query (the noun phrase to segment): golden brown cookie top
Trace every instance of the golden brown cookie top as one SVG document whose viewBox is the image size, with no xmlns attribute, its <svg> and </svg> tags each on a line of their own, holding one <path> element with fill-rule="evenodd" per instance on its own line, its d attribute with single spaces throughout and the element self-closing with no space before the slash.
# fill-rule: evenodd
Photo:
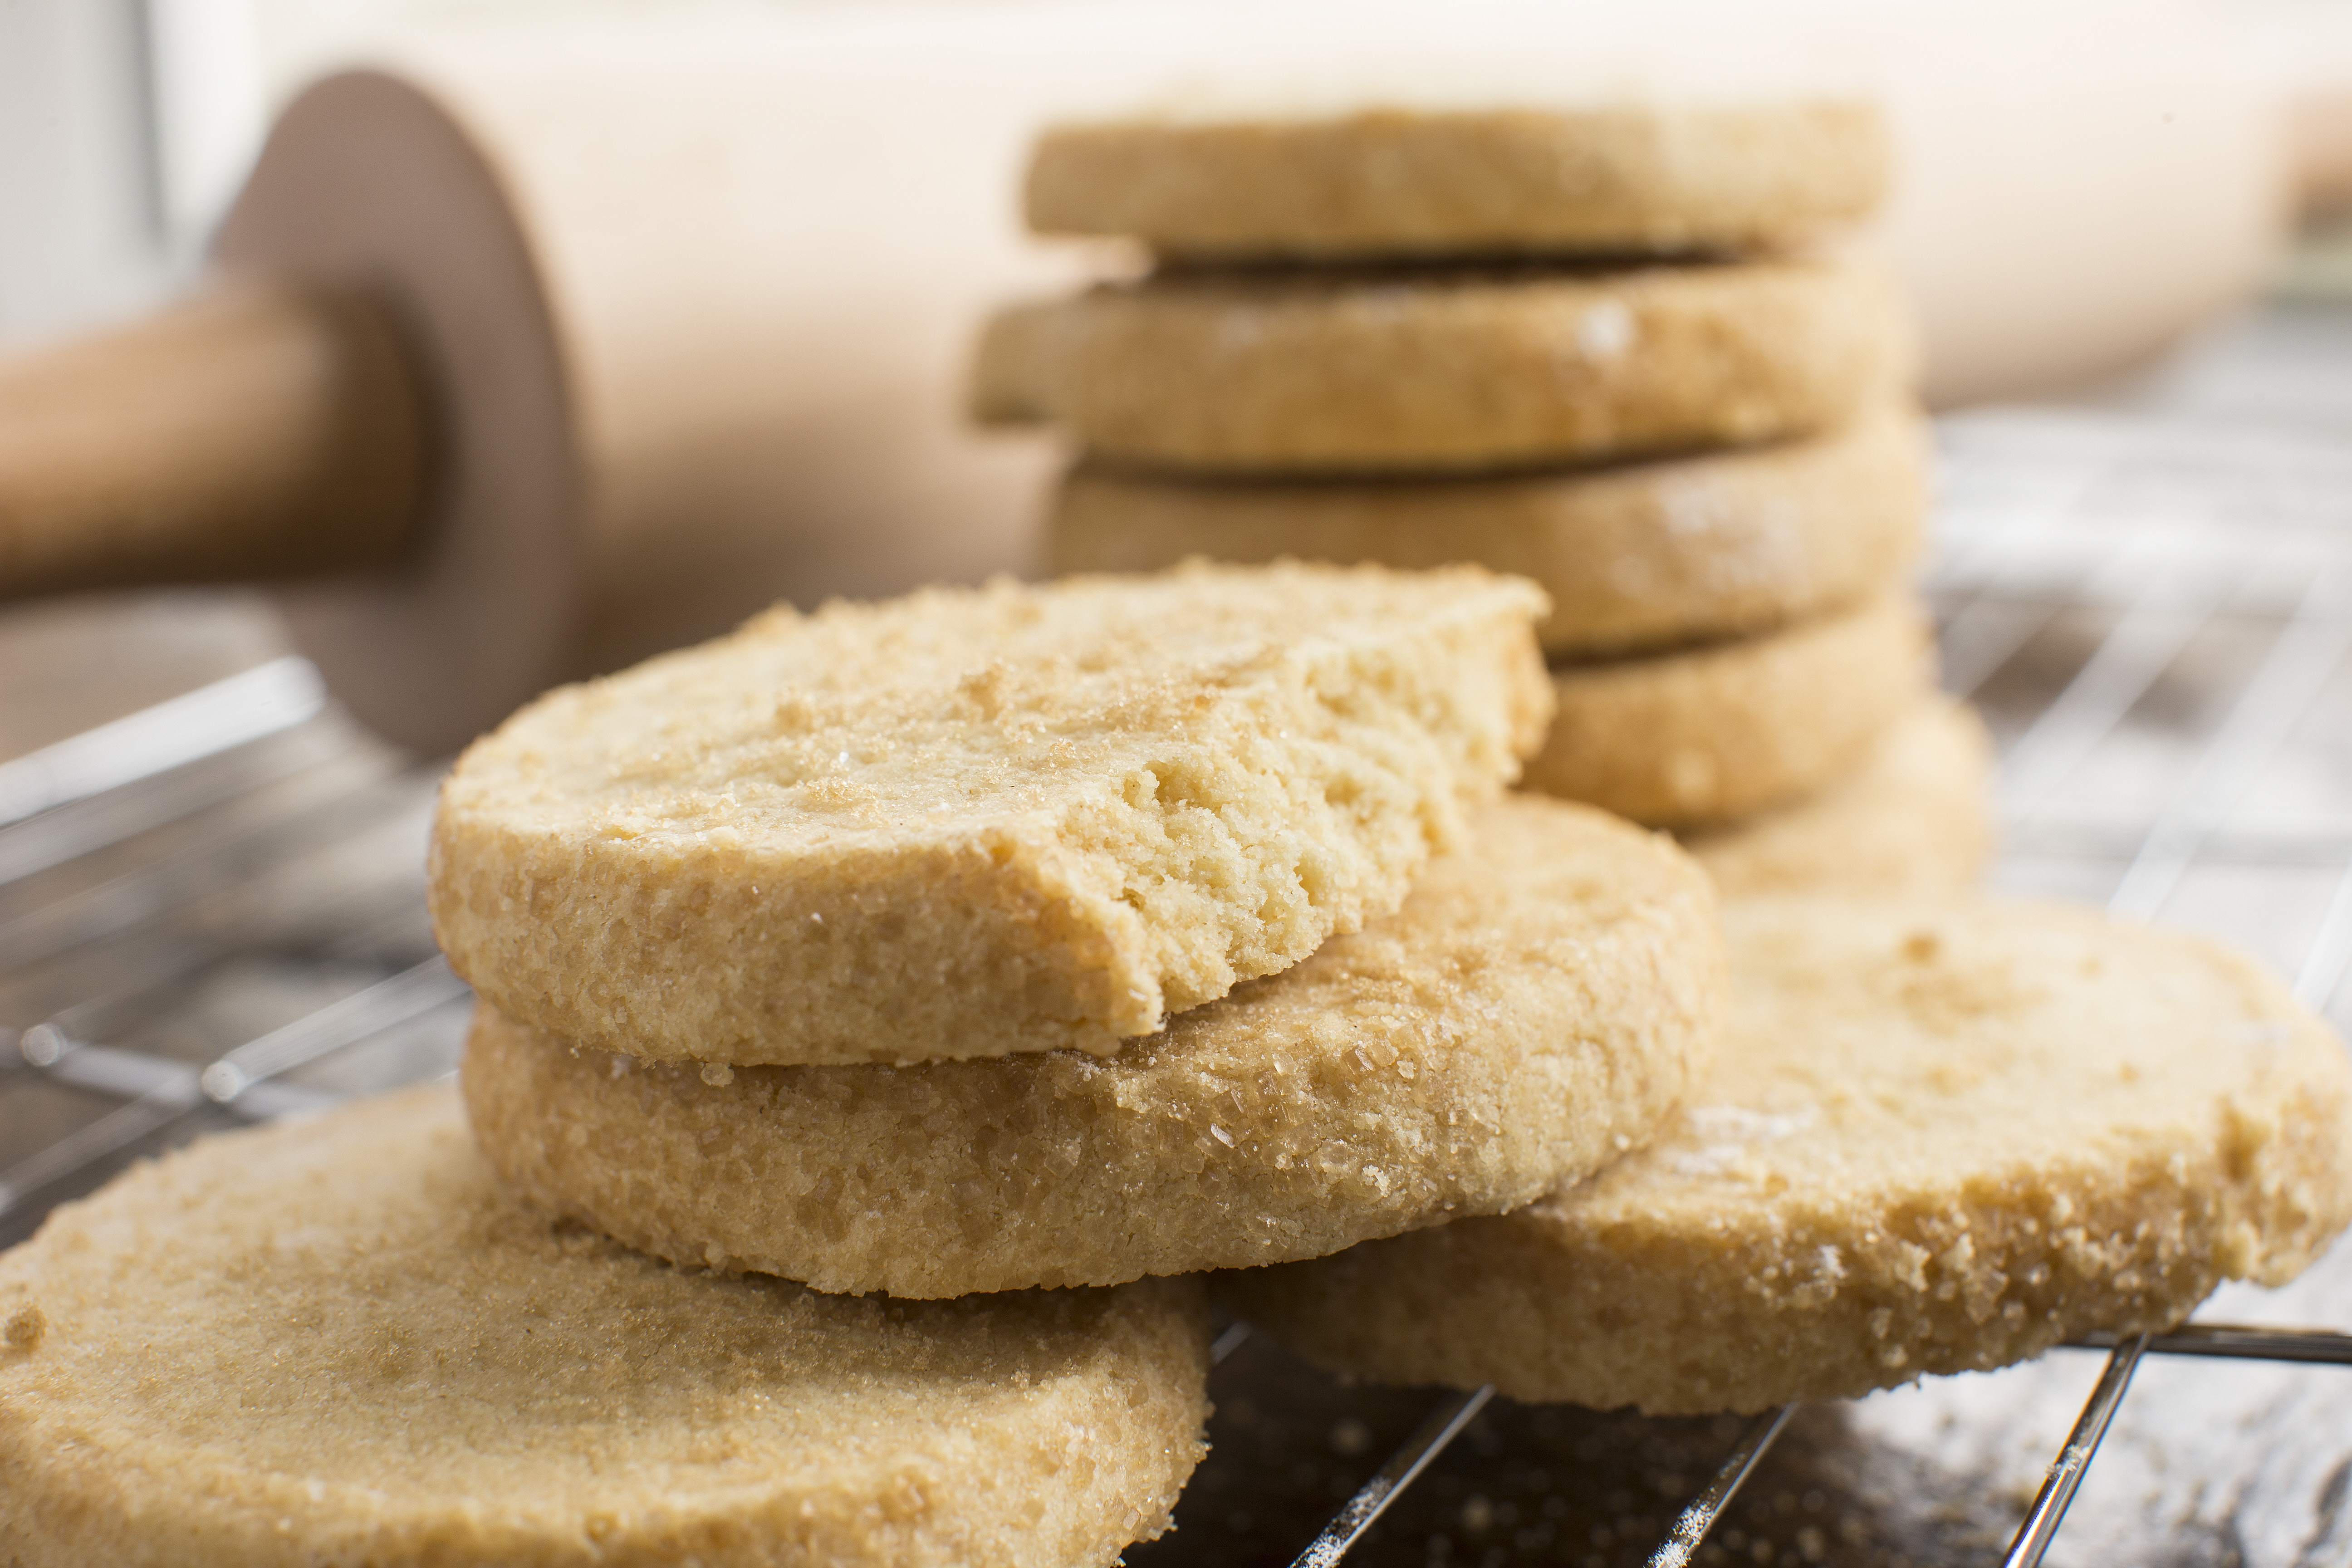
<svg viewBox="0 0 2352 1568">
<path fill-rule="evenodd" d="M 1516 1396 L 1687 1413 L 1849 1396 L 1931 1373 L 2000 1366 L 2084 1331 L 2155 1330 L 2179 1321 L 2224 1279 L 2291 1279 L 2352 1219 L 2352 1070 L 2342 1042 L 2252 962 L 2198 935 L 2112 923 L 2095 911 L 1997 901 L 1891 903 L 1787 899 L 1726 906 L 1734 987 L 1725 1049 L 1655 1142 L 1593 1178 L 1507 1216 L 1469 1220 L 1245 1281 L 1252 1311 L 1329 1363 L 1398 1380 L 1496 1384 Z"/>
<path fill-rule="evenodd" d="M 1055 126 L 1040 137 L 1027 175 L 1024 205 L 1031 227 L 1045 233 L 1131 236 L 1168 253 L 1196 256 L 1310 258 L 1755 249 L 1782 245 L 1867 215 L 1885 196 L 1892 163 L 1886 129 L 1875 107 L 1857 100 L 1811 99 L 1739 104 L 1591 104 L 1580 107 L 1365 108 L 1353 111 L 1168 116 Z"/>
<path fill-rule="evenodd" d="M 1466 813 L 1514 777 L 1549 714 L 1532 626 L 1544 604 L 1533 586 L 1469 567 L 1415 574 L 1289 565 L 927 591 L 887 603 L 770 612 L 727 637 L 541 698 L 466 753 L 445 786 L 435 827 L 430 891 L 437 933 L 459 972 L 508 1013 L 581 1042 L 636 1055 L 746 1063 L 934 1059 L 1069 1047 L 1102 1051 L 1255 975 L 1276 972 L 1402 900 L 1409 876 L 1459 837 Z"/>
<path fill-rule="evenodd" d="M 0 1259 L 0 1320 L 37 1325 L 0 1342 L 0 1535 L 25 1564 L 416 1562 L 488 1564 L 697 1560 L 714 1564 L 835 1560 L 941 1563 L 1008 1559 L 1034 1538 L 1047 1561 L 1096 1564 L 1159 1527 L 1196 1456 L 1205 1375 L 1205 1319 L 1187 1284 L 924 1304 L 823 1297 L 775 1280 L 719 1279 L 672 1268 L 505 1196 L 472 1149 L 454 1093 L 432 1088 L 310 1121 L 218 1138 L 135 1170 L 91 1199 L 59 1209 L 35 1239 Z"/>
<path fill-rule="evenodd" d="M 1849 1223 L 1862 1242 L 1890 1202 L 1941 1206 L 1999 1194 L 2038 1207 L 2063 1195 L 2063 1181 L 2123 1172 L 2150 1154 L 2252 1154 L 2266 1136 L 2275 1096 L 2319 1083 L 2346 1109 L 2343 1045 L 2262 969 L 2219 944 L 2189 933 L 2113 923 L 2095 910 L 1990 900 L 1910 906 L 1759 898 L 1727 910 L 1737 1038 L 1653 1147 L 1563 1202 L 1595 1225 L 1643 1212 L 1674 1226 L 1808 1213 Z M 2312 1243 L 2309 1232 L 2233 1234 L 2224 1264 L 2233 1275 L 2258 1275 Z M 2336 1171 L 2340 1202 L 2352 1202 L 2350 1163 Z"/>
</svg>

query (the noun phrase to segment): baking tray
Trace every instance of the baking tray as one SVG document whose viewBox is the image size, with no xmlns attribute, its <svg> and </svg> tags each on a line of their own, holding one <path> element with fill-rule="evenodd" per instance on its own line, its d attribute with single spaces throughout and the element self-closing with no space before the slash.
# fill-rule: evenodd
<svg viewBox="0 0 2352 1568">
<path fill-rule="evenodd" d="M 2340 1247 L 2288 1290 L 2225 1289 L 2198 1317 L 2247 1331 L 2196 1330 L 2147 1344 L 2057 1350 L 2033 1364 L 1759 1418 L 1651 1420 L 1437 1392 L 1342 1387 L 1234 1324 L 1219 1340 L 1212 1455 L 1184 1496 L 1172 1535 L 1129 1552 L 1130 1563 L 1517 1564 L 2026 1563 L 2279 1565 L 2352 1563 L 2352 1373 L 2335 1331 L 2352 1331 L 2352 1247 Z M 1939 543 L 1926 575 L 1949 687 L 1979 703 L 2001 746 L 2005 847 L 1991 882 L 2221 933 L 2265 957 L 2343 1028 L 2352 991 L 2352 445 L 2293 419 L 2252 418 L 2209 396 L 2122 407 L 2011 411 L 1944 423 Z M 422 907 L 422 845 L 438 768 L 383 747 L 338 713 L 299 659 L 279 659 L 0 767 L 0 1246 L 133 1158 L 200 1133 L 451 1072 L 469 998 L 434 952 Z M 2052 1457 L 2081 1483 L 2063 1529 Z"/>
</svg>

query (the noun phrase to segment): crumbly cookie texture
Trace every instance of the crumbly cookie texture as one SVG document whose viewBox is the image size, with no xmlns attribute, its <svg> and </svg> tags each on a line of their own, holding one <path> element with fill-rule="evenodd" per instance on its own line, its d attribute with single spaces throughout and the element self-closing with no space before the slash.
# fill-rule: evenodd
<svg viewBox="0 0 2352 1568">
<path fill-rule="evenodd" d="M 1543 749 L 1527 766 L 1528 787 L 1594 804 L 1651 826 L 1685 829 L 1724 824 L 1792 803 L 1860 770 L 1882 739 L 1930 689 L 1933 660 L 1926 620 L 1908 595 L 1888 595 L 1851 608 L 1745 640 L 1638 658 L 1565 667 L 1553 675 L 1559 710 Z"/>
<path fill-rule="evenodd" d="M 298 1124 L 220 1137 L 134 1170 L 89 1200 L 60 1208 L 34 1239 L 0 1258 L 0 1538 L 19 1568 L 247 1568 L 399 1563 L 586 1568 L 591 1564 L 1109 1564 L 1129 1542 L 1159 1533 L 1203 1445 L 1207 1316 L 1192 1281 L 922 1305 L 818 1296 L 790 1284 L 683 1273 L 508 1197 L 473 1151 L 455 1093 L 436 1087 Z"/>
<path fill-rule="evenodd" d="M 1073 1052 L 929 1065 L 743 1068 L 719 1084 L 701 1072 L 571 1048 L 482 1009 L 463 1075 L 477 1134 L 494 1164 L 526 1191 L 659 1256 L 798 1278 L 827 1290 L 937 1297 L 1033 1285 L 1071 1285 L 1310 1257 L 1461 1214 L 1505 1211 L 1591 1170 L 1651 1135 L 1711 1045 L 1719 996 L 1719 942 L 1705 876 L 1666 841 L 1580 806 L 1516 796 L 1489 806 L 1469 847 L 1432 864 L 1401 910 L 1103 1060 Z"/>
<path fill-rule="evenodd" d="M 1927 452 L 1922 421 L 1912 409 L 1891 405 L 1820 438 L 1580 470 L 1442 479 L 1297 482 L 1194 479 L 1082 465 L 1064 479 L 1047 524 L 1048 557 L 1055 572 L 1154 570 L 1195 556 L 1244 563 L 1287 558 L 1423 568 L 1467 559 L 1538 582 L 1554 606 L 1537 632 L 1547 653 L 1591 657 L 1753 633 L 1869 598 L 1901 583 L 1919 552 L 1927 510 Z"/>
<path fill-rule="evenodd" d="M 2005 903 L 1758 900 L 1726 908 L 1734 997 L 1725 1047 L 1685 1108 L 1654 1144 L 1587 1182 L 1508 1216 L 1475 1218 L 1311 1263 L 1231 1277 L 1248 1316 L 1328 1366 L 1393 1381 L 1496 1385 L 1514 1397 L 1685 1414 L 1846 1397 L 1931 1373 L 2000 1366 L 2087 1331 L 2138 1331 L 2175 1323 L 2224 1279 L 2290 1279 L 2352 1218 L 2352 1074 L 2343 1044 L 2256 964 L 2200 937 L 2109 923 L 2095 912 Z"/>
<path fill-rule="evenodd" d="M 1171 117 L 1054 126 L 1038 140 L 1025 177 L 1024 202 L 1029 226 L 1041 233 L 1137 237 L 1162 252 L 1216 258 L 1347 258 L 1555 251 L 1580 253 L 1776 247 L 1866 216 L 1885 196 L 1892 158 L 1882 116 L 1869 103 L 1818 100 L 1753 105 L 1606 105 L 1445 110 L 1369 108 L 1358 112 L 1298 118 Z"/>
<path fill-rule="evenodd" d="M 1884 274 L 1852 261 L 1790 259 L 1603 269 L 1552 268 L 1165 272 L 1136 284 L 1103 286 L 1051 306 L 1024 305 L 1013 323 L 984 333 L 971 384 L 972 412 L 1003 418 L 1047 414 L 1098 458 L 1152 468 L 1231 473 L 1444 473 L 1683 450 L 1822 433 L 1902 395 L 1913 373 L 1910 323 Z"/>
<path fill-rule="evenodd" d="M 503 1012 L 581 1044 L 646 1057 L 740 1064 L 936 1060 L 1067 1047 L 1106 1052 L 1395 908 L 1427 858 L 1459 842 L 1467 816 L 1514 776 L 1542 732 L 1551 698 L 1529 626 L 1545 606 L 1533 586 L 1469 567 L 1421 574 L 1286 565 L 1260 569 L 1192 567 L 1158 577 L 928 591 L 888 603 L 769 612 L 730 637 L 541 698 L 466 752 L 444 787 L 432 840 L 429 892 L 436 932 L 457 971 Z"/>
<path fill-rule="evenodd" d="M 1965 705 L 1936 697 L 1920 704 L 1882 740 L 1858 773 L 1802 801 L 1740 825 L 1687 836 L 1683 841 L 1727 899 L 1798 892 L 1878 897 L 1959 893 L 1975 882 L 1992 851 L 1991 747 L 1982 721 Z"/>
</svg>

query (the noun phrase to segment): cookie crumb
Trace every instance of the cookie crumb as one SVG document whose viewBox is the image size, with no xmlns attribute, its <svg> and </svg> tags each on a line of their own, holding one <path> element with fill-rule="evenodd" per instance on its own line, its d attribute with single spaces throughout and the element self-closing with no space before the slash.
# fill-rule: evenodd
<svg viewBox="0 0 2352 1568">
<path fill-rule="evenodd" d="M 46 1335 L 48 1324 L 46 1315 L 37 1304 L 26 1303 L 9 1313 L 4 1323 L 0 1323 L 0 1340 L 10 1351 L 29 1352 L 38 1347 Z"/>
</svg>

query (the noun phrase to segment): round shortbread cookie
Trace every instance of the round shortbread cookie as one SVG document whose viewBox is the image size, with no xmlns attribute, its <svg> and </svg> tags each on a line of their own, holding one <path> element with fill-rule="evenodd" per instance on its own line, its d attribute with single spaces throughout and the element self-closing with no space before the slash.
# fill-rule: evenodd
<svg viewBox="0 0 2352 1568">
<path fill-rule="evenodd" d="M 1800 892 L 1884 897 L 1958 893 L 1975 882 L 1990 853 L 1994 838 L 1990 803 L 1991 747 L 1982 721 L 1965 705 L 1937 698 L 1923 703 L 1884 737 L 1855 775 L 1833 783 L 1817 795 L 1737 826 L 1688 836 L 1683 845 L 1706 868 L 1726 899 Z"/>
<path fill-rule="evenodd" d="M 1725 1047 L 1661 1139 L 1591 1180 L 1511 1215 L 1472 1219 L 1307 1264 L 1233 1277 L 1234 1295 L 1253 1320 L 1328 1366 L 1397 1382 L 1496 1385 L 1514 1397 L 1668 1413 L 1737 1410 L 1854 1395 L 1929 1373 L 1998 1367 L 2094 1329 L 2127 1332 L 2170 1326 L 2226 1278 L 2284 1282 L 2352 1218 L 2352 1071 L 2340 1041 L 2252 962 L 2194 935 L 2108 923 L 2095 912 L 1992 902 L 1899 904 L 1762 900 L 1727 910 L 1735 997 Z"/>
<path fill-rule="evenodd" d="M 1668 842 L 1585 809 L 1519 796 L 1488 808 L 1469 847 L 1432 864 L 1401 910 L 1104 1058 L 1069 1052 L 914 1066 L 737 1068 L 730 1075 L 581 1051 L 481 1010 L 462 1075 L 478 1137 L 492 1163 L 525 1191 L 660 1256 L 804 1279 L 823 1289 L 928 1298 L 1026 1286 L 1094 1283 L 1321 1255 L 1458 1214 L 1505 1211 L 1597 1167 L 1648 1136 L 1710 1044 L 1719 983 L 1712 896 L 1703 874 Z"/>
<path fill-rule="evenodd" d="M 89 1200 L 61 1208 L 0 1267 L 0 1556 L 19 1568 L 529 1564 L 1109 1564 L 1131 1541 L 1157 1534 L 1202 1449 L 1207 1363 L 1207 1314 L 1190 1281 L 920 1305 L 821 1296 L 787 1283 L 683 1273 L 509 1198 L 473 1150 L 454 1093 L 432 1088 L 301 1124 L 219 1137 L 133 1171 Z"/>
<path fill-rule="evenodd" d="M 1030 227 L 1042 233 L 1136 237 L 1163 252 L 1233 258 L 1751 249 L 1785 244 L 1868 214 L 1885 196 L 1892 158 L 1883 117 L 1867 102 L 1816 100 L 1750 105 L 1612 105 L 1453 110 L 1375 109 L 1316 118 L 1170 118 L 1053 126 L 1038 140 L 1028 170 L 1024 201 Z"/>
<path fill-rule="evenodd" d="M 1543 750 L 1527 765 L 1526 786 L 1591 804 L 1651 826 L 1683 828 L 1734 822 L 1812 794 L 1863 766 L 1873 747 L 1927 690 L 1933 672 L 1927 626 L 1908 595 L 1882 596 L 1864 605 L 1746 640 L 1644 658 L 1567 667 L 1553 673 L 1559 709 Z"/>
<path fill-rule="evenodd" d="M 1556 268 L 1165 273 L 1137 284 L 1104 286 L 1051 306 L 1024 305 L 982 336 L 971 401 L 980 417 L 1049 414 L 1095 455 L 1149 467 L 1242 473 L 1448 473 L 1750 443 L 1824 432 L 1903 394 L 1913 359 L 1908 322 L 1886 278 L 1869 267 L 1818 259 L 1608 270 Z"/>
<path fill-rule="evenodd" d="M 1750 633 L 1870 597 L 1901 581 L 1918 553 L 1927 510 L 1927 447 L 1916 413 L 1879 409 L 1831 436 L 1770 447 L 1647 461 L 1596 471 L 1435 479 L 1262 482 L 1162 477 L 1080 466 L 1066 477 L 1047 524 L 1048 560 L 1055 573 L 1157 570 L 1193 556 L 1248 563 L 1288 558 L 1421 568 L 1470 561 L 1533 579 L 1552 597 L 1552 614 L 1537 630 L 1547 653 L 1591 656 Z"/>
<path fill-rule="evenodd" d="M 1545 604 L 1535 587 L 1468 566 L 1421 574 L 1297 565 L 1244 569 L 1199 564 L 1158 576 L 929 590 L 889 602 L 770 611 L 728 637 L 540 698 L 464 753 L 441 790 L 427 886 L 436 935 L 457 972 L 501 1011 L 576 1042 L 641 1056 L 751 1065 L 950 1059 L 1072 1047 L 1105 1052 L 1398 906 L 1412 877 L 1517 774 L 1548 720 L 1552 692 L 1530 630 Z"/>
</svg>

